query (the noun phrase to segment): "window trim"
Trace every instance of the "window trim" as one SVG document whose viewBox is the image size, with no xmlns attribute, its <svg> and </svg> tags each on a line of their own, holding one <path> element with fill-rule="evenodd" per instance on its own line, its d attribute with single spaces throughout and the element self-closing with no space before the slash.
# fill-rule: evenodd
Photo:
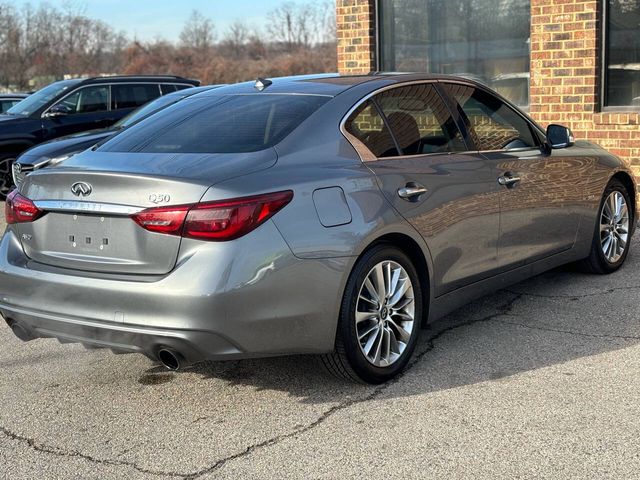
<svg viewBox="0 0 640 480">
<path fill-rule="evenodd" d="M 107 109 L 94 112 L 77 112 L 71 115 L 94 113 L 106 112 L 111 111 L 111 84 L 85 84 L 87 85 L 82 85 L 68 92 L 63 96 L 56 100 L 48 107 L 42 112 L 41 117 L 44 119 L 47 113 L 55 106 L 61 103 L 67 98 L 72 95 L 84 89 L 103 86 L 107 87 Z"/>
<path fill-rule="evenodd" d="M 45 118 L 45 116 L 50 110 L 54 106 L 58 104 L 66 98 L 77 91 L 84 88 L 98 86 L 108 86 L 108 110 L 104 111 L 112 111 L 125 110 L 123 109 L 116 109 L 118 110 L 111 109 L 111 103 L 112 97 L 111 90 L 111 86 L 116 85 L 137 85 L 141 84 L 148 85 L 157 85 L 161 96 L 163 97 L 160 85 L 164 84 L 179 85 L 187 85 L 188 87 L 193 87 L 193 85 L 179 82 L 164 81 L 160 82 L 99 82 L 80 85 L 66 93 L 66 94 L 53 102 L 40 114 L 40 118 Z M 137 107 L 128 107 L 132 109 Z"/>
<path fill-rule="evenodd" d="M 613 106 L 607 105 L 607 88 L 608 84 L 607 81 L 608 67 L 609 65 L 607 48 L 610 40 L 609 18 L 610 14 L 610 0 L 601 0 L 600 5 L 602 10 L 601 15 L 601 34 L 599 38 L 600 45 L 598 50 L 601 52 L 600 69 L 600 88 L 598 89 L 600 94 L 599 105 L 601 112 L 640 112 L 640 105 L 636 106 L 631 105 Z"/>
<path fill-rule="evenodd" d="M 525 121 L 529 128 L 533 139 L 540 143 L 532 147 L 522 147 L 510 149 L 503 149 L 483 150 L 477 149 L 473 151 L 481 153 L 510 152 L 529 151 L 535 149 L 542 151 L 544 141 L 542 141 L 539 134 L 546 140 L 546 134 L 539 125 L 525 114 L 519 108 L 496 92 L 480 84 L 475 85 L 468 82 L 453 80 L 444 80 L 439 83 L 444 85 L 449 84 L 455 84 L 469 86 L 481 90 L 490 95 L 496 98 L 508 107 Z M 454 105 L 462 107 L 456 99 L 448 92 L 447 93 Z M 462 122 L 467 134 L 469 133 L 469 129 L 464 121 Z M 478 147 L 473 140 L 472 136 L 468 135 L 470 141 L 472 142 L 474 147 Z M 469 119 L 463 109 L 464 117 Z"/>
<path fill-rule="evenodd" d="M 341 133 L 356 151 L 362 162 L 371 162 L 383 160 L 405 159 L 438 155 L 490 153 L 495 152 L 511 152 L 526 151 L 534 149 L 542 150 L 544 143 L 542 139 L 546 140 L 546 133 L 535 121 L 531 119 L 516 106 L 496 92 L 491 91 L 488 87 L 461 79 L 437 79 L 413 80 L 385 86 L 370 92 L 359 100 L 349 109 L 340 122 L 339 127 Z M 452 152 L 440 152 L 397 156 L 393 157 L 376 157 L 363 142 L 346 130 L 346 122 L 350 117 L 363 103 L 382 92 L 396 88 L 410 86 L 416 84 L 433 84 L 441 98 L 449 110 L 463 138 L 468 150 Z M 445 89 L 446 99 L 439 87 L 447 84 L 457 84 L 480 89 L 502 101 L 524 120 L 532 131 L 532 136 L 541 144 L 534 147 L 525 147 L 507 150 L 502 149 L 496 150 L 486 150 L 470 149 L 471 146 L 476 147 L 474 143 L 470 146 L 471 139 L 466 125 L 459 123 L 456 119 L 457 112 L 451 110 L 452 106 L 458 104 Z M 393 132 L 389 129 L 395 144 L 396 140 Z M 388 127 L 385 116 L 383 120 Z M 375 100 L 374 105 L 379 109 Z"/>
<path fill-rule="evenodd" d="M 373 97 L 385 91 L 414 85 L 425 84 L 433 84 L 439 96 L 449 111 L 453 120 L 461 135 L 466 147 L 469 148 L 467 140 L 456 119 L 449 103 L 437 86 L 441 82 L 437 79 L 431 79 L 427 80 L 415 80 L 384 86 L 369 93 L 356 102 L 347 112 L 343 117 L 339 125 L 340 132 L 354 148 L 358 154 L 362 162 L 369 162 L 387 160 L 405 159 L 438 155 L 462 154 L 472 152 L 472 150 L 467 150 L 459 152 L 443 152 L 425 153 L 406 155 L 401 155 L 390 157 L 376 157 L 362 141 L 347 131 L 346 127 L 346 123 L 351 116 L 362 104 L 371 99 L 374 106 L 380 115 L 384 123 L 387 127 L 399 153 L 402 151 L 392 130 L 389 128 L 386 117 Z"/>
</svg>

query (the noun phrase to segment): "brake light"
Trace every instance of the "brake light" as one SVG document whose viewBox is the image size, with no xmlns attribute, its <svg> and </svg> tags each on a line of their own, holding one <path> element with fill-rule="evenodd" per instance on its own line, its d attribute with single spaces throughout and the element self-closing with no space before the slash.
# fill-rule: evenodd
<svg viewBox="0 0 640 480">
<path fill-rule="evenodd" d="M 291 201 L 293 194 L 292 190 L 255 196 L 183 206 L 150 208 L 132 216 L 133 220 L 143 228 L 155 232 L 211 241 L 226 241 L 238 238 L 252 231 L 267 220 Z"/>
<path fill-rule="evenodd" d="M 6 223 L 9 224 L 31 222 L 42 216 L 45 213 L 37 207 L 34 202 L 20 194 L 18 190 L 14 190 L 6 197 L 5 208 L 5 215 Z"/>
</svg>

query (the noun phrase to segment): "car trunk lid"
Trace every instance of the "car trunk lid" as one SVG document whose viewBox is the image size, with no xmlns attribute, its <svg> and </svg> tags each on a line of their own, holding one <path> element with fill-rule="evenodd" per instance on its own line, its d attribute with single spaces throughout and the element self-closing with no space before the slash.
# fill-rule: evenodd
<svg viewBox="0 0 640 480">
<path fill-rule="evenodd" d="M 15 224 L 26 255 L 34 261 L 58 267 L 96 272 L 130 274 L 166 274 L 175 267 L 182 237 L 147 231 L 137 224 L 130 216 L 147 208 L 172 205 L 188 205 L 198 203 L 210 186 L 227 178 L 272 165 L 275 160 L 275 154 L 256 156 L 253 162 L 241 157 L 233 169 L 233 159 L 186 155 L 129 154 L 129 169 L 124 158 L 113 158 L 109 170 L 88 170 L 87 158 L 65 167 L 44 169 L 27 176 L 20 192 L 47 213 L 34 222 Z M 95 164 L 106 165 L 105 153 L 96 157 L 91 156 Z M 209 164 L 217 161 L 219 169 L 212 168 Z M 110 152 L 109 157 L 121 157 Z"/>
</svg>

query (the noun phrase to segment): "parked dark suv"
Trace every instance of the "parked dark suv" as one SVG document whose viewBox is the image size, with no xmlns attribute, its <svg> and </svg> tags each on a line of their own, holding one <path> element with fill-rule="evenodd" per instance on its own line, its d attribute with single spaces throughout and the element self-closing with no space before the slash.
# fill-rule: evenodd
<svg viewBox="0 0 640 480">
<path fill-rule="evenodd" d="M 12 185 L 12 165 L 16 157 L 25 150 L 42 142 L 78 132 L 110 126 L 139 106 L 164 94 L 199 85 L 199 81 L 173 76 L 112 76 L 83 79 L 74 79 L 55 82 L 31 95 L 8 110 L 5 115 L 0 115 L 0 197 L 5 198 Z"/>
<path fill-rule="evenodd" d="M 27 97 L 29 96 L 29 94 L 23 93 L 8 93 L 4 94 L 0 94 L 0 114 L 5 112 Z"/>
</svg>

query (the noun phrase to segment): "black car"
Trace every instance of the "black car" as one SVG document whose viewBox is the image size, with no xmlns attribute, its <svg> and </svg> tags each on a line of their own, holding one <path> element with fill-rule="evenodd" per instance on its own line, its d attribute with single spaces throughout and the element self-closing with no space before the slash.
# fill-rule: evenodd
<svg viewBox="0 0 640 480">
<path fill-rule="evenodd" d="M 35 146 L 22 153 L 13 164 L 13 181 L 16 186 L 20 185 L 27 174 L 37 169 L 55 165 L 113 135 L 142 119 L 147 117 L 187 97 L 222 86 L 223 85 L 211 85 L 181 90 L 167 94 L 149 102 L 125 116 L 109 128 L 87 131 L 55 139 Z"/>
<path fill-rule="evenodd" d="M 8 93 L 4 94 L 0 94 L 0 115 L 6 112 L 15 105 L 29 96 L 29 94 L 23 93 Z"/>
<path fill-rule="evenodd" d="M 8 110 L 6 114 L 0 115 L 0 197 L 6 196 L 12 185 L 12 164 L 19 154 L 33 146 L 48 140 L 83 131 L 109 127 L 136 108 L 164 94 L 199 85 L 199 81 L 173 76 L 112 76 L 81 79 L 62 80 L 51 84 L 26 98 Z"/>
</svg>

